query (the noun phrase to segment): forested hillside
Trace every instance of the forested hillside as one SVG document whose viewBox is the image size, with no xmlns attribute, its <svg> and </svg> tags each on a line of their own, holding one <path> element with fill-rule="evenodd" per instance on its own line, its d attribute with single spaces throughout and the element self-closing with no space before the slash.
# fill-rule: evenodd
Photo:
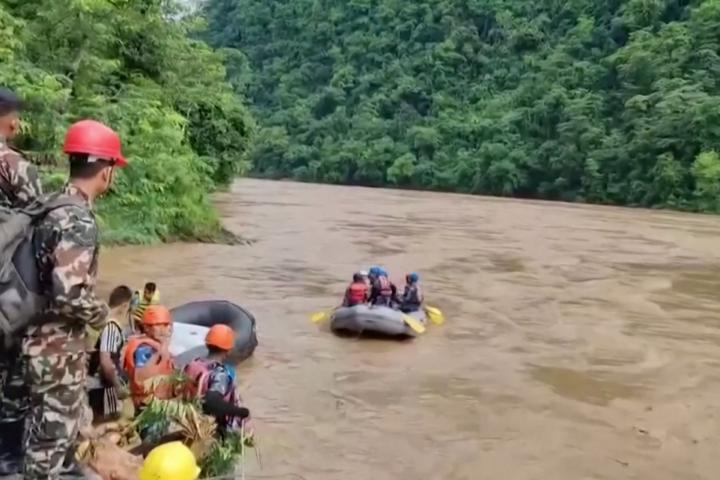
<svg viewBox="0 0 720 480">
<path fill-rule="evenodd" d="M 50 187 L 58 187 L 66 177 L 64 159 L 60 151 L 66 126 L 81 118 L 93 118 L 104 121 L 120 132 L 129 166 L 119 172 L 113 192 L 97 203 L 104 240 L 116 242 L 166 240 L 175 238 L 212 239 L 220 232 L 220 222 L 206 194 L 216 186 L 228 182 L 246 166 L 243 155 L 254 124 L 240 97 L 225 80 L 224 57 L 210 49 L 204 42 L 190 39 L 200 31 L 197 19 L 186 15 L 174 0 L 0 0 L 0 84 L 18 92 L 31 104 L 24 116 L 24 131 L 16 144 L 34 161 L 43 165 L 43 175 Z"/>
<path fill-rule="evenodd" d="M 209 42 L 215 46 L 238 47 L 248 56 L 252 76 L 240 69 L 235 84 L 245 85 L 261 128 L 250 152 L 256 174 L 324 182 L 405 186 L 487 194 L 647 206 L 660 206 L 720 212 L 720 108 L 720 0 L 434 0 L 207 0 L 205 8 L 209 21 Z"/>
</svg>

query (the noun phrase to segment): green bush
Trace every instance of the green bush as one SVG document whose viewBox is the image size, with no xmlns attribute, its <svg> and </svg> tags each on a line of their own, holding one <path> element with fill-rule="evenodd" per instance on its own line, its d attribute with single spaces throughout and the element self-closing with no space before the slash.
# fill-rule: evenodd
<svg viewBox="0 0 720 480">
<path fill-rule="evenodd" d="M 59 149 L 68 124 L 86 117 L 105 122 L 120 133 L 128 166 L 119 170 L 112 191 L 96 203 L 105 243 L 166 241 L 176 239 L 213 240 L 222 232 L 218 216 L 207 194 L 247 169 L 244 158 L 247 142 L 255 127 L 251 117 L 225 78 L 222 55 L 192 37 L 204 27 L 198 19 L 181 11 L 177 4 L 144 0 L 117 1 L 89 0 L 81 2 L 34 0 L 26 1 L 0 1 L 0 29 L 5 33 L 0 40 L 0 83 L 14 89 L 30 102 L 18 144 L 40 168 L 46 190 L 60 187 L 65 179 L 64 157 Z"/>
</svg>

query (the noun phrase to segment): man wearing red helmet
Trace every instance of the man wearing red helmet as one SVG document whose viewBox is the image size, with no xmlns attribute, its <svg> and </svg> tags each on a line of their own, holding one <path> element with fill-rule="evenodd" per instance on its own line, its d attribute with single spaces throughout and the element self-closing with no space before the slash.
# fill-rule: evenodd
<svg viewBox="0 0 720 480">
<path fill-rule="evenodd" d="M 49 303 L 37 320 L 30 324 L 23 340 L 22 349 L 27 365 L 27 376 L 31 392 L 32 406 L 23 479 L 28 480 L 58 480 L 62 477 L 81 475 L 74 463 L 74 447 L 86 402 L 85 329 L 87 325 L 99 330 L 107 323 L 108 305 L 95 294 L 99 247 L 97 224 L 91 208 L 95 199 L 108 190 L 116 167 L 126 166 L 118 134 L 102 123 L 91 120 L 83 120 L 69 126 L 62 149 L 69 157 L 69 179 L 57 197 L 66 204 L 52 210 L 41 219 L 35 231 L 39 276 Z"/>
</svg>

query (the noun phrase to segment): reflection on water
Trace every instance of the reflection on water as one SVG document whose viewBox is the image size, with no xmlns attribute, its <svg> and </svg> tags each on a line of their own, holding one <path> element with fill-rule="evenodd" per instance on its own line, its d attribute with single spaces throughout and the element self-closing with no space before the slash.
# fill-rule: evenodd
<svg viewBox="0 0 720 480">
<path fill-rule="evenodd" d="M 170 306 L 201 298 L 226 298 L 246 306 L 257 315 L 260 345 L 254 358 L 238 367 L 244 397 L 251 405 L 261 437 L 264 471 L 250 463 L 247 473 L 278 474 L 294 472 L 310 480 L 415 480 L 419 478 L 458 480 L 499 477 L 521 480 L 567 479 L 578 480 L 714 480 L 717 475 L 717 400 L 720 396 L 720 324 L 718 317 L 720 282 L 720 225 L 715 217 L 439 194 L 244 180 L 217 198 L 228 227 L 259 241 L 251 246 L 173 245 L 122 248 L 104 252 L 101 261 L 102 289 L 123 281 L 136 287 L 154 279 Z M 308 314 L 335 306 L 354 271 L 375 264 L 384 266 L 399 284 L 408 270 L 418 271 L 430 304 L 441 308 L 448 319 L 443 327 L 430 326 L 425 337 L 406 343 L 341 339 L 308 321 Z"/>
</svg>

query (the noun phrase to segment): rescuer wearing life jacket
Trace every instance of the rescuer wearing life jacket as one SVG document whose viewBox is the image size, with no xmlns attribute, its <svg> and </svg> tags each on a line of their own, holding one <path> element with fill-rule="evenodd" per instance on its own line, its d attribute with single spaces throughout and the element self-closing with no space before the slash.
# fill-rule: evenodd
<svg viewBox="0 0 720 480">
<path fill-rule="evenodd" d="M 131 304 L 132 323 L 135 325 L 141 322 L 144 311 L 151 305 L 158 305 L 160 301 L 160 295 L 157 286 L 153 281 L 146 283 L 142 292 L 138 291 L 135 292 Z"/>
<path fill-rule="evenodd" d="M 397 287 L 389 280 L 387 272 L 383 269 L 378 267 L 374 267 L 369 271 L 373 278 L 370 297 L 370 303 L 373 305 L 390 307 L 391 308 L 398 304 L 397 293 Z"/>
<path fill-rule="evenodd" d="M 419 280 L 419 277 L 415 271 L 406 275 L 406 283 L 401 300 L 401 311 L 408 313 L 420 310 L 424 299 L 422 292 L 418 284 Z"/>
<path fill-rule="evenodd" d="M 372 296 L 372 289 L 378 277 L 378 275 L 381 270 L 378 266 L 373 266 L 368 270 L 367 277 L 368 293 L 369 301 Z"/>
<path fill-rule="evenodd" d="M 372 266 L 368 271 L 367 275 L 370 286 L 372 285 L 377 277 L 380 270 L 380 268 L 376 266 Z"/>
<path fill-rule="evenodd" d="M 343 305 L 345 307 L 350 307 L 366 303 L 368 299 L 368 287 L 361 273 L 355 273 L 353 276 L 353 282 L 347 287 L 344 298 Z"/>
<path fill-rule="evenodd" d="M 160 302 L 160 294 L 155 282 L 147 282 L 142 291 L 135 291 L 131 304 L 132 319 L 135 324 L 140 323 L 145 309 L 152 305 L 158 305 Z"/>
<path fill-rule="evenodd" d="M 166 307 L 158 305 L 152 305 L 146 308 L 141 320 L 143 333 L 131 336 L 126 343 L 122 355 L 122 365 L 129 379 L 130 392 L 136 415 L 142 411 L 150 398 L 167 399 L 173 398 L 173 386 L 167 382 L 160 382 L 152 388 L 148 388 L 145 383 L 154 377 L 159 377 L 170 375 L 173 371 L 173 364 L 172 357 L 168 350 L 169 343 L 172 330 L 170 313 Z"/>
<path fill-rule="evenodd" d="M 237 387 L 234 369 L 224 361 L 235 343 L 235 336 L 233 330 L 226 325 L 216 324 L 208 332 L 205 339 L 205 343 L 209 353 L 207 357 L 194 359 L 182 370 L 188 380 L 185 393 L 191 398 L 201 398 L 204 413 L 215 417 L 219 435 L 223 435 L 228 431 L 242 427 L 246 430 L 250 430 L 248 422 L 250 413 L 247 408 L 240 406 L 241 401 L 236 391 Z M 251 431 L 244 435 L 251 436 Z"/>
</svg>

